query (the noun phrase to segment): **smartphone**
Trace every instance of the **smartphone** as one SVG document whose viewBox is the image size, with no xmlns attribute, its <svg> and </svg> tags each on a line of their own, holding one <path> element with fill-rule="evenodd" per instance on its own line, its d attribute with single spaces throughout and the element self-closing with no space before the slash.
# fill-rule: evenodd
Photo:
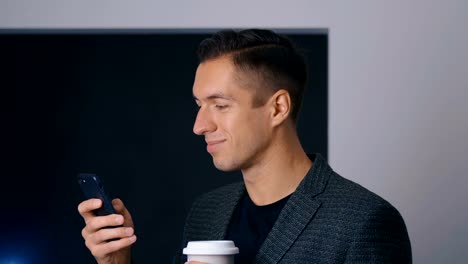
<svg viewBox="0 0 468 264">
<path fill-rule="evenodd" d="M 93 211 L 98 216 L 102 216 L 111 214 L 115 214 L 115 211 L 112 205 L 111 201 L 104 190 L 104 187 L 100 179 L 97 175 L 93 174 L 85 173 L 79 173 L 78 176 L 78 182 L 84 196 L 85 200 L 93 198 L 97 198 L 102 200 L 102 207 Z"/>
</svg>

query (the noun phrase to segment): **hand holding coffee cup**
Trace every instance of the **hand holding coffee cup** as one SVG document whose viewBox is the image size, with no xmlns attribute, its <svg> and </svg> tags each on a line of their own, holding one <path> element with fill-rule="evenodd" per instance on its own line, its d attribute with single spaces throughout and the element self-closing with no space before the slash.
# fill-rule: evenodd
<svg viewBox="0 0 468 264">
<path fill-rule="evenodd" d="M 193 261 L 200 262 L 210 264 L 234 264 L 234 255 L 239 253 L 239 249 L 235 246 L 233 241 L 225 240 L 218 240 L 214 241 L 192 241 L 188 242 L 187 247 L 183 249 L 183 254 L 187 255 L 188 262 Z"/>
</svg>

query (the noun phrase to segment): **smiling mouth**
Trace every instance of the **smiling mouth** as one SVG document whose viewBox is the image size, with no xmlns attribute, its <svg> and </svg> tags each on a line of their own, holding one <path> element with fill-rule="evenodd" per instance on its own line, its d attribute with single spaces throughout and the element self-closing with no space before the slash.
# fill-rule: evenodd
<svg viewBox="0 0 468 264">
<path fill-rule="evenodd" d="M 227 140 L 217 140 L 215 141 L 211 141 L 207 142 L 207 150 L 209 153 L 213 153 L 214 152 L 218 149 L 221 144 L 222 143 L 226 141 Z"/>
</svg>

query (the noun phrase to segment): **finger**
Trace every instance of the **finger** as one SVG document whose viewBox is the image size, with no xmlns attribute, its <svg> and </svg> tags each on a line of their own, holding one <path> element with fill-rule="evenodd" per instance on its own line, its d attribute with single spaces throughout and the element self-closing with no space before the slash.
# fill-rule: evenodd
<svg viewBox="0 0 468 264">
<path fill-rule="evenodd" d="M 109 242 L 109 240 L 121 239 L 122 238 L 130 237 L 134 235 L 134 229 L 131 227 L 121 227 L 119 228 L 101 229 L 95 233 L 89 234 L 88 239 L 92 244 L 99 244 L 105 242 Z"/>
<path fill-rule="evenodd" d="M 123 224 L 124 220 L 123 216 L 119 214 L 110 214 L 112 215 L 102 216 L 96 216 L 92 218 L 90 218 L 88 222 L 87 220 L 86 226 L 85 228 L 87 233 L 93 233 L 105 227 L 114 227 L 119 226 Z"/>
<path fill-rule="evenodd" d="M 122 249 L 128 247 L 134 243 L 135 243 L 136 239 L 137 239 L 135 235 L 132 236 L 104 243 L 92 247 L 92 254 L 96 257 L 104 256 L 108 254 Z"/>
<path fill-rule="evenodd" d="M 95 215 L 92 211 L 101 207 L 102 205 L 102 201 L 99 199 L 89 199 L 82 202 L 78 205 L 78 210 L 80 214 L 85 220 L 86 221 L 90 218 L 95 216 Z"/>
<path fill-rule="evenodd" d="M 112 201 L 113 206 L 117 213 L 123 215 L 124 219 L 124 226 L 129 227 L 134 227 L 133 221 L 130 213 L 126 208 L 123 203 L 120 199 L 117 198 L 113 200 Z"/>
</svg>

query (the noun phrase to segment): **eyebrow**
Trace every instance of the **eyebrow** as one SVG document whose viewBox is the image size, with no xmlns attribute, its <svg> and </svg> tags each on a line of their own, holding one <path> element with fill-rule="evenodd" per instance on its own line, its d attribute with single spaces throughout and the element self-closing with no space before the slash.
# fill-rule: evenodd
<svg viewBox="0 0 468 264">
<path fill-rule="evenodd" d="M 217 93 L 210 95 L 203 99 L 208 100 L 222 99 L 229 100 L 233 101 L 234 99 L 233 97 L 225 95 L 225 94 L 219 93 Z M 194 100 L 196 100 L 200 101 L 201 100 L 194 95 L 193 96 Z"/>
</svg>

